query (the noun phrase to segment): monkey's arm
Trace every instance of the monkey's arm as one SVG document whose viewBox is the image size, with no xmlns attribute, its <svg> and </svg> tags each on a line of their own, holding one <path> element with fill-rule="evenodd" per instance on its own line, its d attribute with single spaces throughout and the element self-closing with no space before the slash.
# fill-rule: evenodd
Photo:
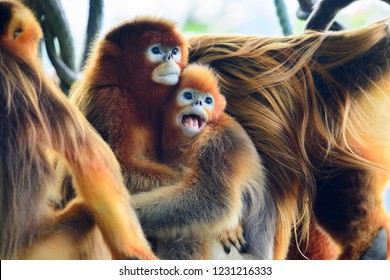
<svg viewBox="0 0 390 280">
<path fill-rule="evenodd" d="M 182 175 L 179 170 L 164 164 L 149 160 L 142 160 L 135 158 L 129 158 L 126 162 L 122 164 L 122 171 L 127 188 L 129 189 L 131 194 L 135 194 L 141 192 L 146 192 L 156 188 L 172 184 L 179 182 Z"/>
<path fill-rule="evenodd" d="M 67 106 L 65 97 L 59 93 L 55 95 L 48 95 L 42 103 L 54 115 L 59 114 L 62 118 L 53 118 L 52 125 L 53 145 L 60 155 L 64 156 L 66 162 L 70 169 L 77 194 L 89 208 L 106 241 L 115 257 L 121 258 L 126 257 L 145 259 L 151 259 L 155 258 L 144 236 L 137 218 L 130 204 L 130 197 L 123 183 L 123 178 L 120 171 L 120 167 L 114 155 L 108 146 L 98 135 L 74 106 Z M 67 139 L 55 138 L 61 130 L 66 130 Z"/>
<path fill-rule="evenodd" d="M 231 229 L 232 225 L 237 225 L 240 218 L 242 207 L 242 188 L 252 170 L 252 163 L 248 158 L 248 153 L 251 143 L 239 125 L 230 119 L 226 121 L 220 121 L 218 125 L 212 127 L 208 126 L 195 140 L 187 154 L 192 168 L 184 177 L 180 184 L 158 188 L 149 192 L 137 194 L 133 198 L 142 226 L 147 234 L 178 235 L 194 234 L 199 235 L 219 232 L 223 229 Z"/>
</svg>

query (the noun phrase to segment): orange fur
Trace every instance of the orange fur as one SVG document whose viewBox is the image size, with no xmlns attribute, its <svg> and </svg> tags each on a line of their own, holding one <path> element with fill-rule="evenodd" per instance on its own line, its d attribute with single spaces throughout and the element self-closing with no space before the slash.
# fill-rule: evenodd
<svg viewBox="0 0 390 280">
<path fill-rule="evenodd" d="M 8 2 L 12 7 L 13 11 L 12 16 L 8 19 L 6 19 L 6 14 L 4 14 L 4 20 L 9 21 L 3 23 L 4 32 L 0 40 L 0 44 L 4 47 L 11 51 L 16 55 L 31 64 L 35 63 L 38 49 L 38 44 L 43 35 L 42 31 L 34 15 L 30 10 L 23 6 L 11 1 L 3 1 L 4 7 Z"/>
<path fill-rule="evenodd" d="M 310 230 L 309 234 L 310 238 L 306 247 L 304 247 L 296 243 L 298 241 L 293 240 L 290 245 L 287 258 L 294 260 L 303 260 L 307 259 L 314 260 L 329 260 L 336 259 L 340 253 L 340 249 L 324 230 L 323 231 L 313 217 L 310 224 Z M 306 250 L 302 250 L 303 247 Z"/>
<path fill-rule="evenodd" d="M 42 32 L 31 12 L 21 4 L 11 1 L 0 1 L 0 61 L 1 111 L 0 125 L 2 132 L 1 142 L 0 189 L 2 204 L 0 208 L 0 216 L 2 227 L 0 243 L 0 259 L 31 258 L 35 259 L 121 258 L 132 258 L 151 259 L 155 258 L 143 234 L 136 216 L 130 205 L 130 198 L 123 183 L 119 165 L 110 149 L 91 127 L 82 115 L 46 77 L 40 67 L 40 60 L 36 57 L 38 43 Z M 61 211 L 55 209 L 52 204 L 55 198 L 54 186 L 58 178 L 54 170 L 55 164 L 54 160 L 57 156 L 67 164 L 73 177 L 77 198 Z"/>
<path fill-rule="evenodd" d="M 189 70 L 185 70 L 191 73 L 191 75 L 182 75 L 180 84 L 181 82 L 180 88 L 191 88 L 200 89 L 204 92 L 207 92 L 212 94 L 215 100 L 216 107 L 212 112 L 208 112 L 211 122 L 218 119 L 224 111 L 226 107 L 226 99 L 220 92 L 218 79 L 212 71 L 206 67 L 191 66 Z"/>
<path fill-rule="evenodd" d="M 176 184 L 153 189 L 148 192 L 134 195 L 135 206 L 145 231 L 155 242 L 155 250 L 159 257 L 173 259 L 239 259 L 248 257 L 268 259 L 272 258 L 274 222 L 274 205 L 265 186 L 265 176 L 262 172 L 261 162 L 248 136 L 233 118 L 224 113 L 226 102 L 219 90 L 218 81 L 214 74 L 208 67 L 200 65 L 189 65 L 183 70 L 178 87 L 169 94 L 161 109 L 161 150 L 161 162 L 181 172 L 182 179 Z M 225 248 L 232 243 L 237 247 L 226 253 L 223 249 L 221 241 L 225 243 Z M 245 240 L 247 244 L 245 254 L 241 254 L 236 248 L 240 249 Z"/>
<path fill-rule="evenodd" d="M 166 20 L 147 17 L 140 17 L 115 27 L 98 42 L 84 70 L 84 77 L 73 86 L 71 94 L 71 99 L 111 147 L 119 160 L 130 193 L 135 194 L 133 198 L 144 229 L 150 235 L 156 234 L 164 238 L 162 242 L 178 234 L 194 236 L 203 235 L 202 231 L 216 233 L 237 222 L 242 208 L 241 193 L 240 189 L 251 188 L 251 184 L 261 187 L 263 178 L 262 168 L 248 136 L 236 123 L 224 115 L 213 129 L 199 137 L 199 145 L 193 145 L 188 161 L 198 161 L 191 172 L 184 166 L 167 164 L 160 160 L 161 147 L 159 110 L 169 92 L 174 89 L 174 83 L 160 83 L 160 73 L 171 67 L 172 71 L 182 70 L 187 63 L 188 53 L 188 44 L 178 32 L 172 23 Z M 251 197 L 256 191 L 248 191 L 246 199 L 250 200 L 247 206 L 247 211 L 258 210 L 264 202 L 269 208 L 272 213 L 272 200 L 262 198 L 268 195 L 259 190 L 259 197 Z M 205 78 L 200 71 L 196 77 L 197 83 L 217 91 L 218 84 L 208 71 Z M 253 225 L 248 231 L 252 243 L 255 238 L 253 233 L 257 228 L 266 227 L 274 222 L 265 214 L 267 222 L 260 226 L 253 222 L 254 217 L 248 218 Z M 159 59 L 168 49 L 173 58 L 179 49 L 182 57 L 176 64 L 168 63 L 169 55 L 163 62 Z M 222 158 L 214 162 L 209 168 L 219 172 L 211 173 L 207 172 L 208 162 L 202 152 L 206 150 L 207 154 Z M 235 168 L 238 159 L 247 159 L 247 155 L 252 153 L 246 170 Z M 225 106 L 225 102 L 222 96 L 218 96 L 216 101 L 219 108 L 213 118 L 217 118 Z M 253 248 L 252 253 L 269 257 L 269 247 L 272 243 L 260 245 L 268 248 L 263 252 Z M 225 176 L 218 170 L 224 166 L 233 173 Z M 209 204 L 220 197 L 228 204 L 215 203 L 215 207 Z M 233 188 L 232 183 L 246 186 L 241 188 Z M 183 241 L 183 244 L 194 244 L 195 240 L 190 239 L 189 243 Z M 214 188 L 224 190 L 221 195 Z M 149 215 L 150 211 L 157 211 L 156 215 Z M 216 242 L 220 247 L 219 252 L 224 250 L 220 243 Z M 170 207 L 180 208 L 170 212 Z M 161 225 L 161 223 L 173 223 L 173 225 Z M 143 213 L 151 218 L 144 219 Z M 196 195 L 205 201 L 198 201 Z M 177 198 L 178 203 L 170 203 Z M 203 194 L 202 189 L 208 190 Z M 229 140 L 225 144 L 223 139 Z"/>
<path fill-rule="evenodd" d="M 112 29 L 102 40 L 98 42 L 84 70 L 84 77 L 76 83 L 72 90 L 71 101 L 76 104 L 90 122 L 103 137 L 113 150 L 121 165 L 128 190 L 132 193 L 149 190 L 154 187 L 175 181 L 179 173 L 157 162 L 158 154 L 158 133 L 156 116 L 160 105 L 172 87 L 154 81 L 152 77 L 154 72 L 159 67 L 167 64 L 160 62 L 152 62 L 148 60 L 146 52 L 149 46 L 155 44 L 161 44 L 167 47 L 178 47 L 181 52 L 181 59 L 176 63 L 180 70 L 187 64 L 188 52 L 187 42 L 180 34 L 173 23 L 164 19 L 148 17 L 139 17 L 131 21 L 126 22 Z"/>
<path fill-rule="evenodd" d="M 275 247 L 275 258 L 284 258 L 288 251 L 288 242 L 280 242 L 293 234 L 291 242 L 299 244 L 301 250 L 305 253 L 305 241 L 310 235 L 310 222 L 313 212 L 317 222 L 341 248 L 339 258 L 357 259 L 367 250 L 376 234 L 388 218 L 383 203 L 383 190 L 390 174 L 389 155 L 389 103 L 390 42 L 389 22 L 385 20 L 354 30 L 331 33 L 323 33 L 308 31 L 302 34 L 279 38 L 273 37 L 206 35 L 191 39 L 190 61 L 209 64 L 216 71 L 221 83 L 221 90 L 227 100 L 227 112 L 236 118 L 253 140 L 259 153 L 263 155 L 265 168 L 271 171 L 269 179 L 279 214 Z M 309 247 L 320 246 L 314 241 L 309 243 Z M 296 228 L 298 236 L 293 233 Z"/>
</svg>

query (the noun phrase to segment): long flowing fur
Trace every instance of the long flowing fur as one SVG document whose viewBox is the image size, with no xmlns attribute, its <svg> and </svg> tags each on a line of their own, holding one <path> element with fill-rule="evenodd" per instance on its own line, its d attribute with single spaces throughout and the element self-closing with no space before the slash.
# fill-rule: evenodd
<svg viewBox="0 0 390 280">
<path fill-rule="evenodd" d="M 147 254 L 151 254 L 139 226 L 137 218 L 131 211 L 124 211 L 130 204 L 128 194 L 122 184 L 119 166 L 110 150 L 91 128 L 76 109 L 68 105 L 65 97 L 60 93 L 32 67 L 22 60 L 3 50 L 0 53 L 0 63 L 7 67 L 0 67 L 0 84 L 1 88 L 0 103 L 1 120 L 0 125 L 1 132 L 0 161 L 0 196 L 1 200 L 0 215 L 2 227 L 0 234 L 0 259 L 39 258 L 104 258 L 121 257 L 110 252 L 95 226 L 100 224 L 105 241 L 111 245 L 116 242 L 126 246 L 116 232 L 107 232 L 104 228 L 109 226 L 104 219 L 102 211 L 106 203 L 94 189 L 97 185 L 92 183 L 95 179 L 88 176 L 97 176 L 96 180 L 103 182 L 109 179 L 113 185 L 106 189 L 100 188 L 100 192 L 113 197 L 120 195 L 120 201 L 112 201 L 115 205 L 124 204 L 124 209 L 111 211 L 116 216 L 122 211 L 127 214 L 122 222 L 134 229 L 132 239 L 136 242 L 138 234 L 144 244 L 130 245 L 134 248 L 146 246 Z M 78 199 L 73 202 L 63 211 L 56 211 L 52 204 L 57 199 L 55 186 L 57 176 L 54 169 L 55 158 L 59 155 L 65 159 L 72 171 L 74 181 L 78 188 Z M 117 236 L 119 240 L 109 240 L 110 236 Z M 98 173 L 103 174 L 104 178 L 99 178 Z M 58 252 L 52 248 L 61 248 Z M 123 189 L 115 187 L 122 185 Z M 110 220 L 116 219 L 111 215 Z"/>
<path fill-rule="evenodd" d="M 270 180 L 279 215 L 278 222 L 279 237 L 275 240 L 278 247 L 283 249 L 287 246 L 291 223 L 302 230 L 301 240 L 308 236 L 313 203 L 317 191 L 316 182 L 337 173 L 341 169 L 361 170 L 379 174 L 390 174 L 389 146 L 390 136 L 389 117 L 390 100 L 389 96 L 390 56 L 389 21 L 383 21 L 359 29 L 337 33 L 323 33 L 308 31 L 300 35 L 272 38 L 252 36 L 218 35 L 208 35 L 191 38 L 190 60 L 208 64 L 217 71 L 227 103 L 227 112 L 234 116 L 247 131 L 264 159 L 264 163 L 271 176 Z M 277 258 L 284 258 L 285 250 L 274 253 Z"/>
<path fill-rule="evenodd" d="M 37 54 L 38 43 L 42 35 L 41 29 L 32 12 L 18 2 L 10 1 L 0 1 L 0 189 L 0 259 L 45 258 L 65 259 L 94 258 L 125 258 L 132 257 L 150 259 L 155 258 L 142 231 L 138 220 L 130 204 L 130 197 L 124 185 L 119 165 L 113 153 L 74 105 L 70 104 L 63 93 L 43 74 Z M 58 178 L 54 168 L 58 158 L 64 161 L 69 167 L 76 190 L 76 198 L 63 210 L 56 209 L 52 203 L 55 198 L 55 188 Z"/>
<path fill-rule="evenodd" d="M 8 67 L 0 67 L 1 103 L 1 128 L 2 134 L 0 160 L 1 184 L 0 195 L 2 199 L 0 216 L 2 221 L 2 230 L 0 234 L 2 258 L 20 258 L 21 249 L 29 246 L 40 237 L 36 227 L 42 227 L 45 223 L 51 225 L 53 212 L 49 199 L 54 199 L 55 174 L 53 161 L 55 154 L 47 151 L 54 151 L 59 147 L 58 154 L 65 154 L 65 147 L 82 157 L 87 156 L 84 150 L 79 148 L 79 143 L 84 141 L 78 137 L 86 137 L 82 126 L 78 124 L 74 113 L 61 99 L 51 94 L 51 88 L 38 73 L 21 59 L 5 52 L 0 51 L 0 63 Z M 63 115 L 65 124 L 57 121 L 55 115 Z M 72 132 L 71 128 L 80 130 Z M 67 134 L 66 140 L 61 136 Z"/>
</svg>

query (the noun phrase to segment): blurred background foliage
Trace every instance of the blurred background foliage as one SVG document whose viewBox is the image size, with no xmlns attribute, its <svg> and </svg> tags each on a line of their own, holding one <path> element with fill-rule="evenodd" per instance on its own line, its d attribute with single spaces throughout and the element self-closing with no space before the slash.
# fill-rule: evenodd
<svg viewBox="0 0 390 280">
<path fill-rule="evenodd" d="M 71 83 L 77 78 L 89 51 L 89 47 L 94 40 L 115 26 L 138 15 L 152 15 L 168 18 L 176 22 L 180 30 L 187 36 L 208 33 L 216 34 L 225 33 L 234 33 L 264 36 L 282 36 L 288 33 L 299 33 L 303 31 L 305 21 L 297 18 L 297 12 L 302 2 L 316 2 L 317 0 L 163 0 L 145 0 L 139 1 L 115 0 L 21 0 L 37 13 L 41 21 L 45 35 L 45 43 L 43 47 L 42 54 L 45 66 L 52 74 L 60 76 L 63 90 L 67 91 Z M 335 19 L 346 29 L 350 29 L 385 18 L 390 16 L 390 5 L 378 0 L 361 0 L 353 3 L 339 13 Z M 284 21 L 284 31 L 280 23 Z"/>
</svg>

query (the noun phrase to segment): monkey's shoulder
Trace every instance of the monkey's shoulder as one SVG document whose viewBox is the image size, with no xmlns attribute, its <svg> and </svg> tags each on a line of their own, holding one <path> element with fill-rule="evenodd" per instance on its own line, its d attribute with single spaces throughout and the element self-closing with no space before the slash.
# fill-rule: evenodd
<svg viewBox="0 0 390 280">
<path fill-rule="evenodd" d="M 218 121 L 211 123 L 205 128 L 203 132 L 198 135 L 194 140 L 193 145 L 198 145 L 203 146 L 203 149 L 208 150 L 220 150 L 226 153 L 248 151 L 252 152 L 254 150 L 254 146 L 249 136 L 240 124 L 232 117 L 227 114 L 222 114 Z M 199 150 L 202 148 L 198 146 Z"/>
</svg>

